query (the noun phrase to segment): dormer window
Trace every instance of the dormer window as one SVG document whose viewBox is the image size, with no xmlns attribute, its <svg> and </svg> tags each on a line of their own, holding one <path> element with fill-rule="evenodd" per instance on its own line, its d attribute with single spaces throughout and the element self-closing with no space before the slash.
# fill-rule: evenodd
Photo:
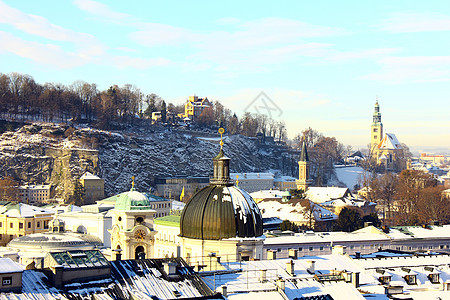
<svg viewBox="0 0 450 300">
<path fill-rule="evenodd" d="M 438 284 L 439 282 L 439 274 L 437 273 L 433 273 L 428 275 L 428 280 L 429 278 L 430 282 L 434 284 Z"/>
</svg>

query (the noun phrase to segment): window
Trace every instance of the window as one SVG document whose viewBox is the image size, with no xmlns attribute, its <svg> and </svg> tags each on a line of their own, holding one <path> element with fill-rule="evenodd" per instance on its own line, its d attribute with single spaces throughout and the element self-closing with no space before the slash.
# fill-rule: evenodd
<svg viewBox="0 0 450 300">
<path fill-rule="evenodd" d="M 320 251 L 323 251 L 323 246 L 320 246 L 319 250 L 320 248 Z"/>
<path fill-rule="evenodd" d="M 10 228 L 13 228 L 14 227 L 12 221 L 10 224 Z"/>
<path fill-rule="evenodd" d="M 37 226 L 39 229 L 40 225 L 40 221 L 37 222 Z"/>
<path fill-rule="evenodd" d="M 28 228 L 31 228 L 31 222 L 28 222 Z"/>
<path fill-rule="evenodd" d="M 2 285 L 5 286 L 12 285 L 12 277 L 3 277 L 2 280 Z"/>
<path fill-rule="evenodd" d="M 378 128 L 374 128 L 373 131 L 374 132 L 378 132 Z"/>
<path fill-rule="evenodd" d="M 2 222 L 0 222 L 0 227 L 2 227 Z"/>
<path fill-rule="evenodd" d="M 20 222 L 19 225 L 19 229 L 23 229 L 24 227 L 24 226 L 23 222 Z"/>
<path fill-rule="evenodd" d="M 302 251 L 303 249 L 304 248 L 300 247 L 299 246 L 298 251 Z"/>
<path fill-rule="evenodd" d="M 309 247 L 309 251 L 313 251 L 313 247 Z"/>
<path fill-rule="evenodd" d="M 377 135 L 374 135 L 374 139 L 377 139 Z"/>
</svg>

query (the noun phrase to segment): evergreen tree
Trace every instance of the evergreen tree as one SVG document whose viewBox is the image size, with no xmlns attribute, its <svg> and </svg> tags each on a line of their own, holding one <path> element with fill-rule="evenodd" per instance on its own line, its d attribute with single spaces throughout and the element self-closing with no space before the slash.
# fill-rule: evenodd
<svg viewBox="0 0 450 300">
<path fill-rule="evenodd" d="M 164 100 L 162 100 L 161 105 L 161 121 L 164 123 L 166 123 L 167 116 L 166 115 L 167 111 L 166 104 Z"/>
<path fill-rule="evenodd" d="M 363 227 L 363 223 L 359 213 L 355 210 L 344 207 L 339 214 L 338 220 L 337 220 L 335 225 L 336 229 L 342 231 L 346 232 L 350 232 L 354 231 Z"/>
<path fill-rule="evenodd" d="M 79 206 L 84 204 L 84 199 L 85 193 L 84 188 L 81 183 L 80 180 L 76 180 L 72 197 L 71 198 L 71 203 L 72 203 Z"/>
</svg>

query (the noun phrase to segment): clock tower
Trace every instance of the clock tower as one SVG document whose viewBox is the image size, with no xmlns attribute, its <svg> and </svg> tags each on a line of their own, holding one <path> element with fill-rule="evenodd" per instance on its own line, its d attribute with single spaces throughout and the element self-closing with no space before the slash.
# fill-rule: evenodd
<svg viewBox="0 0 450 300">
<path fill-rule="evenodd" d="M 380 143 L 383 137 L 383 125 L 381 121 L 381 118 L 380 107 L 377 99 L 375 104 L 373 116 L 373 121 L 371 127 L 371 149 L 372 155 L 377 155 L 378 146 Z"/>
<path fill-rule="evenodd" d="M 154 237 L 156 233 L 153 228 L 153 219 L 156 211 L 151 208 L 150 200 L 143 194 L 136 191 L 133 187 L 130 191 L 118 195 L 114 210 L 112 210 L 112 227 L 109 231 L 111 234 L 111 248 L 113 252 L 112 259 L 116 259 L 120 257 L 122 259 L 141 259 L 153 257 L 154 241 Z"/>
</svg>

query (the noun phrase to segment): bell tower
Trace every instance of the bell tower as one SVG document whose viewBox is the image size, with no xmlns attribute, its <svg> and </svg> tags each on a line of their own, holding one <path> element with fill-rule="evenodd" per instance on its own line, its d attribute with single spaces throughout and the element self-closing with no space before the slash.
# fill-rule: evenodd
<svg viewBox="0 0 450 300">
<path fill-rule="evenodd" d="M 375 153 L 378 145 L 381 141 L 383 137 L 383 126 L 381 120 L 381 116 L 380 109 L 378 101 L 378 96 L 377 98 L 374 109 L 373 117 L 373 121 L 371 127 L 371 150 L 374 155 Z"/>
<path fill-rule="evenodd" d="M 297 189 L 305 191 L 312 182 L 313 181 L 309 179 L 309 160 L 306 146 L 306 142 L 304 138 L 303 140 L 302 149 L 301 151 L 300 158 L 298 162 L 299 166 L 299 178 L 300 179 L 296 180 Z"/>
</svg>

